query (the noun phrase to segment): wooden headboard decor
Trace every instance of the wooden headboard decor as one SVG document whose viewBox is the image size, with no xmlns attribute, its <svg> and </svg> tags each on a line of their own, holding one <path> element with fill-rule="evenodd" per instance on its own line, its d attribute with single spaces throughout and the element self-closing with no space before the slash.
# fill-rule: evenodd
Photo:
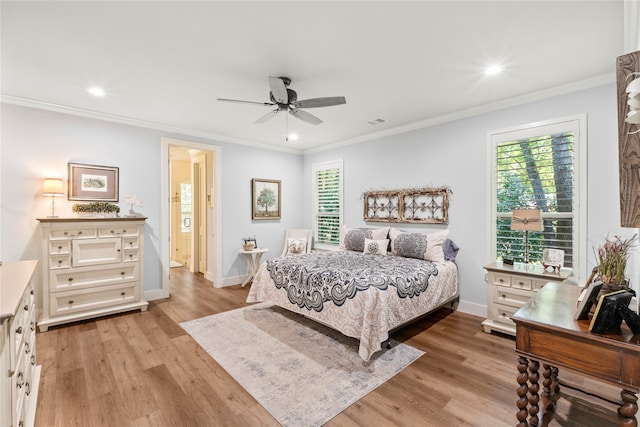
<svg viewBox="0 0 640 427">
<path fill-rule="evenodd" d="M 618 56 L 616 65 L 617 87 L 618 113 L 619 174 L 620 206 L 621 226 L 635 228 L 640 227 L 640 112 L 638 107 L 640 100 L 640 51 Z"/>
<path fill-rule="evenodd" d="M 446 187 L 428 188 L 393 190 L 369 191 L 364 193 L 364 221 L 410 223 L 448 224 L 449 195 L 452 191 Z"/>
</svg>

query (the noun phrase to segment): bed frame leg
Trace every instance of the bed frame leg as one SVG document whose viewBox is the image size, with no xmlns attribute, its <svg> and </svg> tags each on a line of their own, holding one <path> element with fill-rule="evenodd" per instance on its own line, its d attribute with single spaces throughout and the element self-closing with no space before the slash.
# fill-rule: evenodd
<svg viewBox="0 0 640 427">
<path fill-rule="evenodd" d="M 386 344 L 386 349 L 391 349 L 390 336 L 388 339 L 387 337 Z"/>
</svg>

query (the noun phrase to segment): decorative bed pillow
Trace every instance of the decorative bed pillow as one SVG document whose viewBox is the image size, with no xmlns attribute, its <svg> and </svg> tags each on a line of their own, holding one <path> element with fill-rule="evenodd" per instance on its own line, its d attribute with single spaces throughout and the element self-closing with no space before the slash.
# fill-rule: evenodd
<svg viewBox="0 0 640 427">
<path fill-rule="evenodd" d="M 444 262 L 445 259 L 442 245 L 448 236 L 450 230 L 445 230 L 433 233 L 410 233 L 391 228 L 389 235 L 391 242 L 391 250 L 393 255 L 414 258 L 423 259 L 434 262 Z"/>
<path fill-rule="evenodd" d="M 389 244 L 389 239 L 376 240 L 366 239 L 364 241 L 364 254 L 374 254 L 387 255 L 387 248 Z"/>
<path fill-rule="evenodd" d="M 450 261 L 455 261 L 459 248 L 452 240 L 448 239 L 446 239 L 443 244 L 443 248 L 444 256 L 445 260 Z"/>
<path fill-rule="evenodd" d="M 306 239 L 298 238 L 288 238 L 287 247 L 287 255 L 302 254 L 306 252 L 306 247 L 307 243 Z"/>
<path fill-rule="evenodd" d="M 371 228 L 360 228 L 350 229 L 343 225 L 340 230 L 340 243 L 339 248 L 360 252 L 364 252 L 364 247 L 365 239 L 378 240 L 382 240 L 388 238 L 389 227 L 385 227 L 377 229 Z"/>
</svg>

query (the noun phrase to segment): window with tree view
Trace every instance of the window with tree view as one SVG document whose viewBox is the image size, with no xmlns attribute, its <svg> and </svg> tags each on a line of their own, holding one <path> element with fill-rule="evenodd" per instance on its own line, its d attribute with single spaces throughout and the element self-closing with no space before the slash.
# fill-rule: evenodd
<svg viewBox="0 0 640 427">
<path fill-rule="evenodd" d="M 525 232 L 511 230 L 512 210 L 525 208 L 540 209 L 543 221 L 543 231 L 529 231 L 529 242 L 528 249 L 530 262 L 541 262 L 544 248 L 564 250 L 564 267 L 575 268 L 582 255 L 577 245 L 581 229 L 578 224 L 575 209 L 578 205 L 579 187 L 578 173 L 579 165 L 576 156 L 579 137 L 578 125 L 577 121 L 556 123 L 551 126 L 536 127 L 525 132 L 521 130 L 494 136 L 493 142 L 495 174 L 493 187 L 495 236 L 494 245 L 495 255 L 499 258 L 509 258 L 517 262 L 523 262 L 525 251 Z M 509 140 L 510 135 L 517 137 Z"/>
<path fill-rule="evenodd" d="M 341 222 L 342 210 L 342 161 L 336 161 L 315 165 L 313 168 L 313 184 L 314 220 L 314 234 L 315 244 L 320 246 L 325 245 L 337 245 L 339 242 L 339 230 Z"/>
</svg>

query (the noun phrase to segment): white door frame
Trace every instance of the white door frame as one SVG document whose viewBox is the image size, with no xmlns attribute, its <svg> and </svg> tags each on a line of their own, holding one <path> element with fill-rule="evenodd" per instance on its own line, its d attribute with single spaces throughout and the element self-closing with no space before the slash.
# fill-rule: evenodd
<svg viewBox="0 0 640 427">
<path fill-rule="evenodd" d="M 170 176 L 169 165 L 169 149 L 170 145 L 196 149 L 211 152 L 213 157 L 213 170 L 207 170 L 208 178 L 213 184 L 213 188 L 208 191 L 208 195 L 211 196 L 207 218 L 208 227 L 207 250 L 207 270 L 204 274 L 205 278 L 213 282 L 215 287 L 222 287 L 221 260 L 221 156 L 222 148 L 218 146 L 177 139 L 161 137 L 161 201 L 161 219 L 160 242 L 162 273 L 162 293 L 165 298 L 169 296 L 170 285 L 169 281 L 170 267 L 170 217 L 169 213 L 171 196 L 169 189 Z"/>
</svg>

